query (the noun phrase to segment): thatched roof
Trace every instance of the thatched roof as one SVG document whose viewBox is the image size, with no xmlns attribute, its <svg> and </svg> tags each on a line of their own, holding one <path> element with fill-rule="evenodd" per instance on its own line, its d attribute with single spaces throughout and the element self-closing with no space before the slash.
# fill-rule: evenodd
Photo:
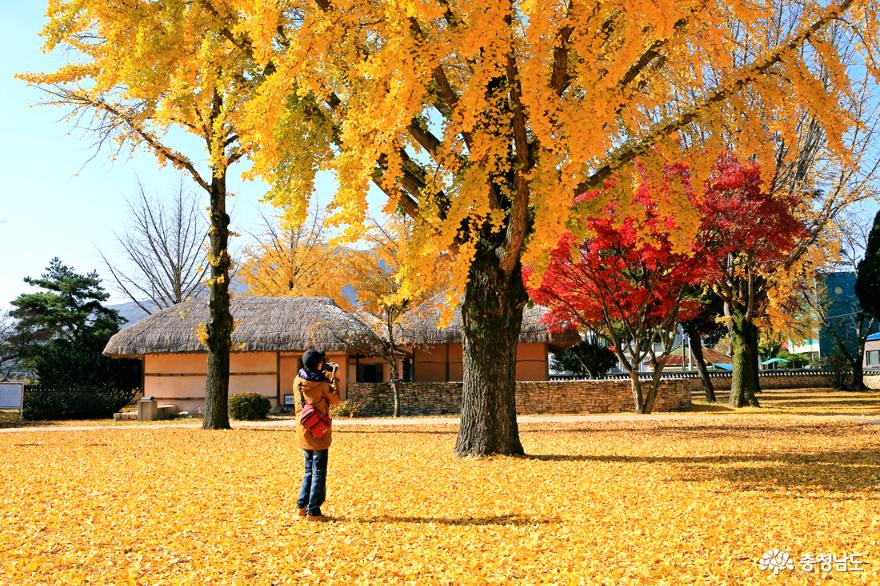
<svg viewBox="0 0 880 586">
<path fill-rule="evenodd" d="M 432 312 L 428 315 L 408 321 L 399 331 L 400 342 L 404 344 L 431 344 L 462 343 L 462 321 L 460 308 L 457 308 L 450 323 L 446 328 L 437 329 L 440 318 L 439 310 Z M 519 338 L 519 343 L 546 343 L 555 347 L 565 347 L 578 343 L 580 339 L 579 335 L 575 329 L 561 333 L 551 333 L 541 319 L 549 310 L 540 306 L 527 306 L 524 311 L 522 327 Z"/>
<path fill-rule="evenodd" d="M 340 351 L 348 349 L 346 343 L 336 332 L 317 324 L 333 323 L 338 326 L 338 331 L 355 332 L 366 328 L 352 316 L 337 306 L 331 299 L 324 297 L 274 297 L 236 296 L 231 302 L 231 312 L 236 325 L 232 338 L 235 352 L 270 351 L 300 352 L 312 347 L 328 351 Z M 157 312 L 114 335 L 103 351 L 109 356 L 141 356 L 146 354 L 204 352 L 204 348 L 195 336 L 200 324 L 207 324 L 209 320 L 208 300 L 202 296 Z"/>
<path fill-rule="evenodd" d="M 369 331 L 365 325 L 326 297 L 276 297 L 236 296 L 231 303 L 231 311 L 236 324 L 232 339 L 235 352 L 260 351 L 300 352 L 312 347 L 328 351 L 352 351 L 364 353 L 364 347 L 369 347 Z M 195 335 L 200 325 L 209 322 L 207 298 L 196 298 L 157 312 L 114 335 L 103 352 L 111 356 L 142 356 L 146 354 L 201 352 L 206 351 Z M 405 344 L 461 343 L 461 313 L 457 309 L 453 320 L 446 328 L 438 329 L 439 313 L 414 319 L 399 331 L 399 342 Z M 556 346 L 567 346 L 579 342 L 578 333 L 550 334 L 540 319 L 547 310 L 539 307 L 525 309 L 520 343 L 546 343 Z"/>
<path fill-rule="evenodd" d="M 671 349 L 666 359 L 665 366 L 681 366 L 683 361 L 687 361 L 686 355 L 691 351 L 683 348 L 680 344 Z M 725 363 L 729 364 L 733 362 L 732 357 L 711 348 L 703 347 L 703 356 L 706 363 L 709 364 Z M 684 352 L 685 356 L 681 356 Z"/>
</svg>

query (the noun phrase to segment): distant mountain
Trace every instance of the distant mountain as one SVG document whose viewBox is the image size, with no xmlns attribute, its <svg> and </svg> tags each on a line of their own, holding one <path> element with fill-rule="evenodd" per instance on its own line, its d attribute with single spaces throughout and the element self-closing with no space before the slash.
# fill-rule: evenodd
<svg viewBox="0 0 880 586">
<path fill-rule="evenodd" d="M 128 302 L 107 306 L 111 309 L 115 309 L 127 321 L 121 327 L 122 330 L 150 315 L 134 302 L 130 301 Z M 238 294 L 247 293 L 247 286 L 241 279 L 234 275 L 231 279 L 230 288 L 230 292 Z M 148 301 L 142 301 L 141 304 L 154 312 L 158 307 L 155 303 Z M 202 294 L 207 295 L 206 291 Z"/>
<path fill-rule="evenodd" d="M 136 304 L 133 302 L 128 302 L 107 306 L 111 309 L 118 311 L 121 317 L 127 321 L 121 326 L 122 330 L 128 327 L 148 316 L 149 314 Z M 142 302 L 143 305 L 153 310 L 159 308 L 153 302 Z"/>
</svg>

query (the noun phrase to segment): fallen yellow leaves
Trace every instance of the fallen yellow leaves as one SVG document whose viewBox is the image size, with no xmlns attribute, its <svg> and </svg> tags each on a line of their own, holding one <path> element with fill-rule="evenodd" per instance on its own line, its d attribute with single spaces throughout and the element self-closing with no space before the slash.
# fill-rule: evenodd
<svg viewBox="0 0 880 586">
<path fill-rule="evenodd" d="M 792 554 L 860 553 L 864 564 L 861 573 L 807 574 L 798 569 L 779 578 L 788 583 L 819 583 L 823 577 L 845 582 L 877 583 L 880 554 L 880 429 L 864 419 L 777 414 L 723 414 L 708 413 L 569 424 L 527 424 L 521 436 L 529 457 L 462 461 L 451 454 L 456 435 L 453 426 L 338 427 L 331 452 L 326 513 L 338 520 L 318 526 L 299 521 L 295 504 L 301 465 L 291 429 L 239 429 L 228 432 L 124 427 L 103 430 L 0 432 L 0 583 L 264 584 L 285 583 L 557 583 L 728 584 L 767 583 L 773 576 L 757 567 L 762 555 L 774 547 Z"/>
</svg>

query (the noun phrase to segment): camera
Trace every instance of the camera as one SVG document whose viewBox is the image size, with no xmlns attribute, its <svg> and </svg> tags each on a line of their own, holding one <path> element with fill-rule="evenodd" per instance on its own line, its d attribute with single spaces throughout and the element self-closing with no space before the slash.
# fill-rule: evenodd
<svg viewBox="0 0 880 586">
<path fill-rule="evenodd" d="M 339 367 L 338 363 L 329 362 L 325 362 L 323 366 L 322 370 L 327 373 L 335 374 Z"/>
</svg>

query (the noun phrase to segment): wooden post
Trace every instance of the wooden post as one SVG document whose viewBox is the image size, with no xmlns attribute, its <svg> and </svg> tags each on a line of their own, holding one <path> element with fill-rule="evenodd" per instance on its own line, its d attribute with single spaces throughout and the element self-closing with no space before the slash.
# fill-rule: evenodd
<svg viewBox="0 0 880 586">
<path fill-rule="evenodd" d="M 284 406 L 283 402 L 283 398 L 281 390 L 281 378 L 280 367 L 281 363 L 280 356 L 280 351 L 276 351 L 276 386 L 277 404 L 279 409 L 283 410 Z"/>
</svg>

